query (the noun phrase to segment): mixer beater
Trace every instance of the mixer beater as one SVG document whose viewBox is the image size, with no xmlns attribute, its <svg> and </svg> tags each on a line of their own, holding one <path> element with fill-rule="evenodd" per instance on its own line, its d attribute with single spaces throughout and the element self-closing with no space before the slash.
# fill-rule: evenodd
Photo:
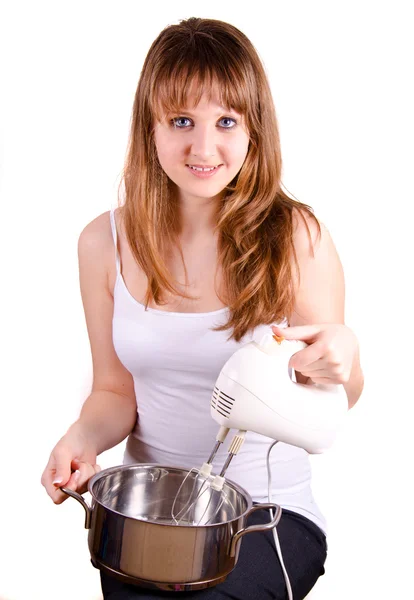
<svg viewBox="0 0 414 600">
<path fill-rule="evenodd" d="M 175 524 L 180 525 L 184 524 L 191 525 L 206 525 L 214 522 L 216 516 L 225 503 L 229 509 L 235 511 L 224 489 L 225 478 L 224 477 L 232 459 L 238 453 L 244 442 L 246 431 L 240 429 L 234 437 L 228 450 L 228 456 L 219 475 L 212 475 L 213 461 L 220 446 L 224 441 L 230 429 L 222 426 L 216 438 L 216 443 L 208 460 L 198 469 L 193 467 L 188 473 L 179 488 L 172 506 L 171 515 Z"/>
</svg>

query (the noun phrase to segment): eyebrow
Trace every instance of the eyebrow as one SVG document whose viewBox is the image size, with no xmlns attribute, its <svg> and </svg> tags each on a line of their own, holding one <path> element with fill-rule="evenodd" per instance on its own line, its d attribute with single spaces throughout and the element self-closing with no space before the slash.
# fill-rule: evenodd
<svg viewBox="0 0 414 600">
<path fill-rule="evenodd" d="M 236 114 L 234 110 L 232 109 L 226 109 L 224 106 L 221 111 L 216 112 L 213 116 L 217 117 L 222 115 L 224 113 L 231 113 Z M 190 111 L 185 109 L 180 109 L 182 110 L 177 112 L 187 113 L 189 116 L 195 116 L 193 112 Z"/>
</svg>

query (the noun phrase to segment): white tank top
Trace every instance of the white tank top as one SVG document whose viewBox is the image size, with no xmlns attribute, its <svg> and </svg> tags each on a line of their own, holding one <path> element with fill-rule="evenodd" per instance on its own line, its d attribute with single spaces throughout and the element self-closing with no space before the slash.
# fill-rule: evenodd
<svg viewBox="0 0 414 600">
<path fill-rule="evenodd" d="M 238 348 L 252 340 L 259 341 L 270 329 L 270 325 L 262 325 L 245 335 L 241 341 L 227 340 L 231 331 L 212 332 L 211 328 L 226 323 L 228 315 L 228 308 L 205 313 L 189 313 L 169 312 L 145 307 L 130 295 L 121 273 L 114 213 L 112 209 L 110 217 L 115 249 L 115 256 L 117 273 L 114 291 L 113 342 L 119 359 L 133 377 L 137 403 L 138 417 L 136 427 L 127 440 L 123 463 L 152 463 L 189 468 L 201 466 L 211 453 L 219 427 L 210 414 L 210 401 L 213 388 L 223 365 Z M 310 519 L 326 533 L 326 522 L 313 499 L 311 489 L 311 472 L 308 454 L 302 449 L 279 442 L 271 451 L 270 460 L 272 476 L 272 500 L 283 508 L 297 512 Z M 269 446 L 274 440 L 252 432 L 247 432 L 244 444 L 228 468 L 226 477 L 243 487 L 255 502 L 268 502 L 266 457 Z M 214 459 L 213 473 L 219 473 L 227 456 L 227 439 Z M 278 326 L 287 326 L 286 319 Z"/>
</svg>

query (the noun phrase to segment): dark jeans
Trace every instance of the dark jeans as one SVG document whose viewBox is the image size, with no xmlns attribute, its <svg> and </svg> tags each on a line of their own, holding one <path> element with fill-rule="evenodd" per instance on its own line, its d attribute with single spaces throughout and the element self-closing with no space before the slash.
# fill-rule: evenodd
<svg viewBox="0 0 414 600">
<path fill-rule="evenodd" d="M 248 534 L 242 538 L 240 552 L 237 564 L 224 582 L 211 588 L 187 592 L 176 592 L 154 591 L 123 583 L 101 572 L 101 580 L 104 600 L 122 600 L 168 598 L 204 600 L 266 600 L 270 599 L 287 600 L 287 592 L 283 575 L 276 552 L 272 531 Z M 323 573 L 327 552 L 326 536 L 313 522 L 298 514 L 284 509 L 277 530 L 283 558 L 293 592 L 294 600 L 301 600 L 306 596 Z M 258 510 L 250 515 L 246 524 L 250 525 L 268 522 L 270 518 L 268 510 Z"/>
</svg>

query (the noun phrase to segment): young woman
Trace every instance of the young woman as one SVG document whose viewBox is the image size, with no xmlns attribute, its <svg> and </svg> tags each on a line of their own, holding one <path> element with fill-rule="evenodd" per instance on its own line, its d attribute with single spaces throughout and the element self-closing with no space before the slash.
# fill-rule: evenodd
<svg viewBox="0 0 414 600">
<path fill-rule="evenodd" d="M 93 360 L 93 386 L 79 417 L 53 449 L 41 481 L 56 504 L 66 499 L 59 486 L 84 492 L 88 479 L 99 469 L 96 456 L 128 437 L 124 461 L 190 466 L 202 464 L 211 451 L 218 425 L 210 418 L 210 399 L 216 378 L 225 362 L 240 346 L 270 331 L 287 339 L 302 339 L 309 345 L 290 359 L 298 382 L 343 384 L 352 408 L 362 392 L 363 382 L 356 336 L 344 323 L 344 280 L 341 264 L 329 233 L 307 205 L 292 199 L 281 188 L 281 155 L 275 110 L 264 68 L 250 40 L 234 26 L 215 20 L 192 18 L 165 28 L 153 43 L 146 58 L 136 92 L 129 145 L 123 179 L 124 195 L 116 210 L 102 214 L 86 226 L 79 238 L 80 284 Z M 304 449 L 278 443 L 271 456 L 272 499 L 285 509 L 277 531 L 295 600 L 305 597 L 323 571 L 326 554 L 325 521 L 312 497 L 309 461 Z M 213 588 L 184 594 L 188 597 L 258 599 L 288 597 L 271 533 L 245 536 L 237 565 L 225 582 Z M 270 439 L 248 432 L 241 459 L 233 461 L 226 475 L 249 492 L 254 501 L 267 501 L 266 453 Z M 104 598 L 165 597 L 102 575 Z M 270 520 L 264 511 L 252 514 L 251 522 Z M 218 473 L 227 454 L 218 454 L 214 467 Z"/>
</svg>

